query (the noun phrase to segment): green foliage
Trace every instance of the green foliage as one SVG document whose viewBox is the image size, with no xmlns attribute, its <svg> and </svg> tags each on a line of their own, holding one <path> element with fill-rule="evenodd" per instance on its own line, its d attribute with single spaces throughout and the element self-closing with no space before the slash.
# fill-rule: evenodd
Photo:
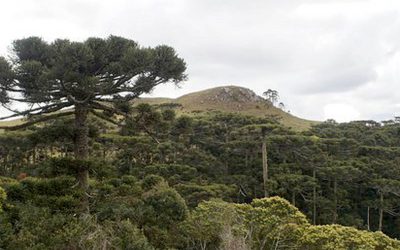
<svg viewBox="0 0 400 250">
<path fill-rule="evenodd" d="M 188 247 L 192 247 L 196 249 L 218 249 L 218 247 L 224 240 L 221 238 L 223 230 L 233 226 L 234 235 L 243 235 L 244 225 L 241 217 L 234 204 L 229 203 L 217 200 L 213 200 L 211 201 L 206 201 L 199 204 L 190 214 L 186 221 L 181 226 L 184 233 L 188 240 L 186 243 Z"/>
<path fill-rule="evenodd" d="M 165 182 L 164 178 L 158 175 L 150 174 L 152 175 L 148 175 L 143 179 L 142 184 L 142 188 L 147 191 L 158 185 L 167 185 Z"/>
<path fill-rule="evenodd" d="M 50 208 L 55 211 L 74 211 L 78 204 L 79 190 L 72 187 L 77 183 L 73 177 L 61 176 L 54 178 L 40 178 L 28 177 L 19 182 L 12 182 L 4 186 L 7 192 L 8 196 L 10 202 L 18 202 L 31 203 L 37 206 Z"/>
<path fill-rule="evenodd" d="M 37 37 L 31 37 L 14 41 L 13 48 L 16 57 L 13 67 L 3 58 L 1 58 L 2 69 L 1 74 L 1 89 L 4 93 L 4 98 L 7 102 L 7 93 L 17 87 L 21 89 L 27 102 L 38 103 L 53 101 L 58 101 L 69 94 L 78 99 L 85 93 L 98 93 L 104 95 L 118 94 L 119 92 L 132 90 L 129 80 L 134 76 L 142 74 L 135 83 L 136 91 L 141 93 L 150 91 L 154 86 L 162 82 L 173 81 L 177 82 L 185 79 L 184 71 L 186 67 L 184 61 L 177 57 L 173 48 L 166 46 L 158 46 L 154 48 L 142 48 L 134 41 L 120 37 L 111 36 L 106 39 L 90 38 L 83 42 L 74 42 L 58 39 L 50 44 Z M 114 76 L 130 75 L 115 87 L 124 89 L 115 89 L 104 92 L 106 86 L 113 86 Z M 51 96 L 50 92 L 54 90 L 54 83 L 58 80 L 63 83 L 56 87 L 59 92 L 57 96 Z M 100 82 L 103 86 L 100 91 L 98 87 Z M 158 82 L 151 78 L 157 76 Z M 152 77 L 145 77 L 147 72 Z M 71 83 L 80 83 L 75 86 Z M 101 77 L 106 78 L 99 81 Z"/>
<path fill-rule="evenodd" d="M 250 237 L 252 241 L 252 246 L 259 249 L 268 249 L 276 247 L 280 245 L 286 246 L 287 248 L 295 246 L 297 239 L 300 236 L 296 233 L 295 229 L 309 225 L 305 215 L 300 212 L 297 208 L 293 206 L 287 201 L 279 197 L 270 197 L 272 198 L 256 199 L 249 205 L 238 205 L 238 208 L 241 214 L 243 214 L 246 226 L 250 233 Z"/>
<path fill-rule="evenodd" d="M 358 230 L 354 228 L 337 225 L 314 226 L 309 224 L 305 216 L 296 208 L 283 199 L 278 197 L 270 197 L 272 198 L 257 199 L 248 205 L 227 203 L 220 201 L 209 201 L 200 203 L 191 213 L 181 227 L 187 238 L 187 246 L 196 249 L 218 249 L 226 243 L 224 238 L 228 229 L 235 240 L 235 243 L 247 248 L 240 249 L 307 249 L 313 250 L 354 249 L 399 249 L 400 245 L 399 241 L 391 239 L 380 232 L 370 232 Z"/>
<path fill-rule="evenodd" d="M 132 222 L 128 220 L 124 220 L 113 224 L 113 233 L 117 236 L 112 240 L 110 245 L 114 248 L 124 249 L 141 250 L 149 250 L 154 249 L 143 234 Z"/>
<path fill-rule="evenodd" d="M 336 250 L 357 249 L 361 250 L 394 249 L 400 249 L 400 242 L 391 239 L 385 235 L 379 232 L 372 233 L 370 232 L 358 230 L 354 228 L 337 225 L 324 225 L 322 226 L 310 226 L 302 228 L 300 230 L 301 237 L 299 238 L 298 247 L 302 249 L 304 248 L 312 250 Z"/>
<path fill-rule="evenodd" d="M 149 246 L 161 249 L 335 249 L 397 249 L 398 242 L 385 236 L 399 237 L 398 210 L 400 187 L 399 124 L 393 123 L 383 126 L 372 122 L 340 124 L 330 122 L 321 124 L 309 131 L 298 133 L 281 126 L 275 120 L 209 111 L 187 116 L 168 111 L 167 107 L 139 105 L 124 109 L 128 118 L 124 124 L 125 132 L 101 125 L 94 118 L 93 125 L 106 133 L 90 139 L 89 147 L 92 157 L 86 161 L 78 161 L 71 158 L 73 151 L 68 121 L 44 124 L 28 131 L 0 135 L 1 173 L 9 177 L 0 177 L 0 186 L 7 192 L 7 200 L 3 201 L 0 234 L 2 247 L 18 237 L 22 239 L 20 247 L 57 248 L 59 244 L 72 244 L 71 248 L 110 248 L 127 248 L 135 238 L 142 248 Z M 81 194 L 73 177 L 82 166 L 90 171 L 89 205 L 92 217 L 88 220 L 75 217 Z M 268 192 L 279 197 L 263 199 L 263 186 L 261 146 L 266 139 L 269 169 Z M 42 220 L 50 222 L 42 233 L 24 222 L 28 209 L 44 211 Z M 60 227 L 60 223 L 66 223 L 70 236 L 52 235 L 52 227 Z M 45 241 L 28 235 L 45 235 L 48 230 L 51 240 Z M 368 229 L 373 232 L 381 228 L 384 234 L 357 230 Z M 44 138 L 48 126 L 49 138 Z M 73 244 L 73 240 L 82 243 L 78 246 Z M 241 202 L 249 204 L 235 204 L 227 202 Z"/>
<path fill-rule="evenodd" d="M 75 159 L 71 157 L 53 157 L 41 163 L 39 167 L 37 167 L 38 175 L 46 177 L 53 177 L 62 175 L 66 175 L 75 176 L 81 168 L 88 169 L 92 176 L 101 179 L 106 177 L 110 178 L 115 176 L 116 169 L 108 162 L 102 159 L 91 159 L 81 160 Z"/>
<path fill-rule="evenodd" d="M 176 225 L 184 220 L 187 216 L 188 211 L 184 199 L 173 189 L 169 187 L 164 181 L 156 185 L 151 189 L 143 194 L 143 200 L 141 224 L 143 226 L 145 234 L 153 246 L 161 249 L 165 249 L 173 247 L 181 240 L 176 234 Z"/>
<path fill-rule="evenodd" d="M 52 215 L 48 208 L 39 208 L 31 206 L 26 206 L 19 209 L 18 218 L 19 216 L 18 227 L 14 229 L 16 231 L 10 236 L 10 240 L 3 246 L 7 249 L 33 249 L 54 248 L 76 244 L 74 242 L 79 236 L 83 230 L 82 226 L 76 218 L 72 216 L 66 216 L 59 214 Z"/>
<path fill-rule="evenodd" d="M 164 183 L 157 184 L 151 189 L 143 194 L 144 209 L 143 216 L 145 220 L 144 224 L 149 225 L 156 225 L 159 227 L 170 227 L 175 223 L 184 220 L 187 215 L 187 208 L 184 199 L 173 189 L 169 187 Z"/>
<path fill-rule="evenodd" d="M 8 60 L 0 56 L 0 101 L 3 106 L 8 106 L 13 102 L 23 103 L 26 109 L 22 111 L 8 107 L 14 113 L 1 119 L 23 116 L 32 118 L 20 125 L 9 127 L 7 129 L 15 130 L 29 127 L 40 122 L 73 115 L 75 120 L 73 132 L 64 126 L 56 126 L 54 130 L 49 129 L 49 134 L 58 138 L 67 141 L 72 139 L 74 148 L 74 157 L 78 160 L 87 160 L 89 153 L 89 136 L 96 137 L 98 131 L 90 130 L 89 114 L 109 123 L 119 124 L 119 118 L 115 114 L 127 114 L 116 109 L 122 101 L 129 102 L 144 93 L 148 93 L 159 84 L 170 82 L 177 83 L 186 79 L 185 71 L 186 65 L 183 59 L 179 58 L 173 48 L 165 45 L 161 45 L 154 48 L 140 46 L 132 40 L 115 36 L 111 36 L 106 39 L 96 38 L 90 38 L 82 42 L 72 42 L 66 39 L 58 39 L 49 43 L 38 37 L 30 37 L 14 41 L 12 46 L 13 60 Z M 89 211 L 87 197 L 89 177 L 89 172 L 87 164 L 83 164 L 78 169 L 76 174 L 81 192 L 81 211 Z M 38 143 L 43 142 L 40 137 L 30 138 Z M 62 136 L 58 133 L 62 129 L 70 132 Z M 143 126 L 147 133 L 151 135 L 145 122 Z M 118 103 L 114 107 L 108 104 Z M 42 136 L 47 140 L 52 137 Z M 36 143 L 33 150 L 36 154 Z M 150 119 L 154 123 L 158 120 Z M 146 110 L 140 114 L 146 114 Z"/>
<path fill-rule="evenodd" d="M 121 176 L 123 177 L 109 179 L 92 183 L 93 197 L 91 208 L 92 208 L 93 213 L 97 215 L 98 220 L 102 221 L 109 220 L 124 220 L 129 219 L 136 222 L 140 220 L 142 212 L 141 209 L 142 202 L 141 197 L 143 191 L 141 187 L 141 183 L 133 176 Z"/>
<path fill-rule="evenodd" d="M 208 200 L 212 198 L 220 198 L 228 201 L 232 200 L 232 198 L 236 193 L 236 189 L 234 186 L 230 186 L 222 184 L 199 185 L 191 183 L 187 184 L 178 184 L 173 187 L 185 198 L 185 200 L 189 207 L 195 207 L 199 202 Z"/>
<path fill-rule="evenodd" d="M 5 201 L 7 197 L 7 195 L 4 189 L 0 187 L 0 213 L 2 212 L 2 208 Z"/>
<path fill-rule="evenodd" d="M 143 176 L 154 175 L 156 174 L 166 178 L 166 179 L 170 185 L 174 185 L 182 182 L 189 181 L 196 177 L 197 176 L 197 172 L 196 168 L 185 165 L 175 164 L 158 164 L 154 165 L 146 166 L 145 168 L 140 170 L 140 175 Z"/>
<path fill-rule="evenodd" d="M 113 222 L 107 221 L 101 224 L 97 222 L 94 218 L 88 217 L 79 219 L 73 215 L 53 214 L 47 209 L 27 206 L 21 208 L 19 214 L 19 222 L 14 232 L 8 231 L 8 235 L 2 234 L 5 230 L 0 228 L 0 238 L 1 247 L 8 249 L 138 249 L 153 249 L 139 229 L 128 220 Z M 6 241 L 1 241 L 3 239 L 9 239 Z"/>
</svg>

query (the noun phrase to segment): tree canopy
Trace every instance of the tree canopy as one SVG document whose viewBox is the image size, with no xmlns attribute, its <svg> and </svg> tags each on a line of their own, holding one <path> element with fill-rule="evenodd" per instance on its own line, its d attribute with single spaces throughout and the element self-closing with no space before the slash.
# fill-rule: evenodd
<svg viewBox="0 0 400 250">
<path fill-rule="evenodd" d="M 45 41 L 37 37 L 31 37 L 14 41 L 12 47 L 13 54 L 10 60 L 0 57 L 0 103 L 14 114 L 0 118 L 0 120 L 19 116 L 26 116 L 30 119 L 24 124 L 5 128 L 12 129 L 19 129 L 43 121 L 64 116 L 74 115 L 75 121 L 75 134 L 74 143 L 75 159 L 85 160 L 89 157 L 88 146 L 88 117 L 89 113 L 106 121 L 118 124 L 112 117 L 116 114 L 125 114 L 121 109 L 116 108 L 129 101 L 151 91 L 157 85 L 168 82 L 178 83 L 186 78 L 184 72 L 186 68 L 185 62 L 178 56 L 173 48 L 163 45 L 152 48 L 141 47 L 136 42 L 122 37 L 111 36 L 106 39 L 96 38 L 90 38 L 83 42 L 73 42 L 63 39 L 58 39 L 51 43 Z M 77 178 L 84 194 L 82 198 L 82 206 L 84 210 L 88 210 L 87 195 L 89 172 L 83 163 L 77 174 Z M 25 110 L 13 108 L 15 102 L 24 104 Z"/>
<path fill-rule="evenodd" d="M 128 101 L 150 91 L 159 84 L 170 82 L 178 83 L 186 78 L 184 72 L 186 68 L 185 62 L 178 56 L 173 48 L 163 45 L 153 48 L 141 47 L 134 41 L 121 37 L 111 36 L 105 39 L 99 38 L 90 38 L 83 42 L 74 42 L 64 39 L 58 39 L 53 42 L 49 43 L 38 37 L 31 37 L 14 41 L 12 45 L 13 54 L 10 60 L 0 56 L 0 102 L 7 108 L 15 113 L 2 119 L 23 115 L 34 116 L 47 113 L 52 113 L 61 109 L 76 106 L 83 105 L 93 110 L 99 110 L 111 111 L 112 109 L 104 103 L 120 100 Z M 11 103 L 22 102 L 27 104 L 29 108 L 22 110 L 13 109 Z"/>
</svg>

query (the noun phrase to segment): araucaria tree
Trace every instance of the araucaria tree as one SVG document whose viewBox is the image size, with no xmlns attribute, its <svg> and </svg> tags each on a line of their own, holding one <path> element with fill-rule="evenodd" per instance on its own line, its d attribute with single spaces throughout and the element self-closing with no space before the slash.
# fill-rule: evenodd
<svg viewBox="0 0 400 250">
<path fill-rule="evenodd" d="M 115 103 L 127 102 L 141 95 L 150 91 L 156 86 L 163 83 L 172 82 L 177 83 L 184 80 L 186 67 L 184 60 L 178 57 L 174 49 L 164 45 L 153 48 L 141 47 L 134 41 L 120 37 L 111 36 L 106 39 L 96 38 L 90 38 L 83 42 L 74 42 L 67 40 L 59 39 L 49 43 L 36 36 L 14 41 L 12 45 L 13 54 L 9 60 L 0 56 L 0 101 L 3 106 L 12 111 L 12 115 L 0 118 L 4 119 L 21 116 L 29 117 L 25 123 L 8 129 L 19 129 L 42 121 L 69 115 L 75 115 L 75 158 L 84 162 L 88 157 L 88 117 L 89 113 L 110 121 L 109 114 L 118 112 Z M 84 194 L 83 201 L 83 206 L 86 211 L 88 207 L 86 195 L 88 188 L 89 173 L 87 168 L 83 166 L 78 170 L 77 179 Z M 23 110 L 15 109 L 16 106 L 27 107 Z M 21 102 L 23 105 L 14 105 Z M 101 112 L 106 111 L 107 115 Z"/>
</svg>

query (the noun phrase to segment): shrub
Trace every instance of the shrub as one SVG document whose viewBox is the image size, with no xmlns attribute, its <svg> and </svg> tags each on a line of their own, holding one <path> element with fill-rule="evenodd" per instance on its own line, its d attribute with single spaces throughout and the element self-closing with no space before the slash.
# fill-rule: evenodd
<svg viewBox="0 0 400 250">
<path fill-rule="evenodd" d="M 212 249 L 218 249 L 220 244 L 224 240 L 220 237 L 225 230 L 234 228 L 233 232 L 235 236 L 242 235 L 244 230 L 241 217 L 240 217 L 234 204 L 221 201 L 220 200 L 203 201 L 192 211 L 181 227 L 183 232 L 188 239 L 186 243 L 189 248 Z"/>
<path fill-rule="evenodd" d="M 270 197 L 272 198 L 254 199 L 250 205 L 237 205 L 238 210 L 244 217 L 246 226 L 250 234 L 249 236 L 252 242 L 252 246 L 258 248 L 258 249 L 273 248 L 283 244 L 288 248 L 292 247 L 297 244 L 298 237 L 300 237 L 297 232 L 297 228 L 305 227 L 309 225 L 305 215 L 300 212 L 296 207 L 292 205 L 286 200 L 280 197 Z"/>
<path fill-rule="evenodd" d="M 69 157 L 55 157 L 39 164 L 37 170 L 40 176 L 47 177 L 53 177 L 63 175 L 76 176 L 77 172 L 82 168 L 89 169 L 91 177 L 98 178 L 111 177 L 115 176 L 116 169 L 106 161 L 93 158 L 86 160 L 79 160 Z"/>
<path fill-rule="evenodd" d="M 382 233 L 380 232 L 370 232 L 358 230 L 352 227 L 347 227 L 339 225 L 323 225 L 321 226 L 310 226 L 300 229 L 301 233 L 301 238 L 299 236 L 298 247 L 302 249 L 304 248 L 312 250 L 338 250 L 342 249 L 344 250 L 348 249 L 373 250 L 400 249 L 400 242 L 391 239 Z"/>
<path fill-rule="evenodd" d="M 8 234 L 1 234 L 5 231 L 4 227 L 0 229 L 0 244 L 0 248 L 11 249 L 119 249 L 148 250 L 153 249 L 141 231 L 130 220 L 116 221 L 106 221 L 100 224 L 94 217 L 90 216 L 79 218 L 72 215 L 60 214 L 62 213 L 52 214 L 48 208 L 40 208 L 32 206 L 23 206 L 20 210 L 18 222 L 12 232 L 8 231 Z M 2 240 L 3 236 L 6 240 Z"/>
<path fill-rule="evenodd" d="M 158 175 L 154 175 L 152 174 L 145 177 L 142 182 L 142 187 L 143 189 L 148 191 L 149 190 L 157 185 L 161 183 L 165 183 L 165 182 L 164 178 Z"/>
<path fill-rule="evenodd" d="M 177 191 L 169 187 L 165 182 L 161 182 L 148 191 L 143 194 L 143 200 L 141 224 L 145 230 L 144 231 L 146 236 L 149 240 L 156 248 L 163 249 L 174 248 L 179 240 L 178 233 L 175 232 L 176 225 L 183 221 L 187 215 L 187 207 L 184 200 Z"/>
<path fill-rule="evenodd" d="M 5 201 L 7 196 L 5 191 L 4 189 L 0 187 L 0 214 L 2 211 L 2 207 Z"/>
</svg>

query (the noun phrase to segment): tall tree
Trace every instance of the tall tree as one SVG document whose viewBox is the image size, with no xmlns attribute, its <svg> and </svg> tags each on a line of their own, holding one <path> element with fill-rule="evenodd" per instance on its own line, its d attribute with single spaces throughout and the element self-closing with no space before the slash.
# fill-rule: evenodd
<svg viewBox="0 0 400 250">
<path fill-rule="evenodd" d="M 267 146 L 266 143 L 267 127 L 263 127 L 265 126 L 261 127 L 261 132 L 262 138 L 261 136 L 262 144 L 262 156 L 263 174 L 263 181 L 264 197 L 269 197 L 268 182 L 269 178 L 268 165 Z"/>
<path fill-rule="evenodd" d="M 127 102 L 141 95 L 150 91 L 156 86 L 163 83 L 172 82 L 178 83 L 186 78 L 185 72 L 186 68 L 184 60 L 178 57 L 174 49 L 164 45 L 153 48 L 141 47 L 134 41 L 120 37 L 112 36 L 105 39 L 97 38 L 90 38 L 83 42 L 74 42 L 59 39 L 49 43 L 37 37 L 31 37 L 14 41 L 12 45 L 13 57 L 9 60 L 0 56 L 0 103 L 14 114 L 0 118 L 4 119 L 21 116 L 25 116 L 29 118 L 24 124 L 7 128 L 12 129 L 23 128 L 41 121 L 74 114 L 75 120 L 75 158 L 83 161 L 88 158 L 88 117 L 89 113 L 112 122 L 112 115 L 120 112 L 112 105 L 116 103 Z M 77 179 L 85 195 L 88 188 L 88 169 L 82 167 L 77 174 Z M 25 103 L 26 110 L 19 110 L 12 108 L 14 103 Z M 83 199 L 84 209 L 88 209 L 86 194 Z"/>
<path fill-rule="evenodd" d="M 278 102 L 279 98 L 279 94 L 277 90 L 268 89 L 267 91 L 263 92 L 263 96 L 265 97 L 268 102 L 270 102 L 274 107 L 277 102 Z"/>
<path fill-rule="evenodd" d="M 379 212 L 378 231 L 382 231 L 383 227 L 383 217 L 385 212 L 391 215 L 395 216 L 399 216 L 400 214 L 396 212 L 397 204 L 395 205 L 390 204 L 390 202 L 385 202 L 384 197 L 390 195 L 390 194 L 394 195 L 398 197 L 400 196 L 400 181 L 397 180 L 381 178 L 382 179 L 377 179 L 373 181 L 376 190 L 378 195 L 379 195 Z"/>
</svg>

